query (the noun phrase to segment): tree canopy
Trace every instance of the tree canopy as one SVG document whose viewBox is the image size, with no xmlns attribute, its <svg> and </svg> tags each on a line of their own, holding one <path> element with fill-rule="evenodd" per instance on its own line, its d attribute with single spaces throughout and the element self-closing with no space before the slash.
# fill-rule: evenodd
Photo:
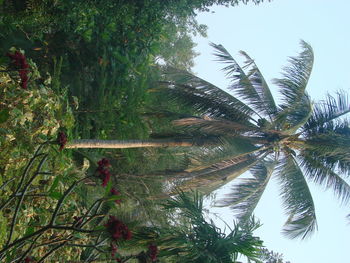
<svg viewBox="0 0 350 263">
<path fill-rule="evenodd" d="M 196 110 L 198 116 L 176 120 L 175 124 L 184 128 L 188 134 L 200 134 L 217 138 L 221 142 L 215 147 L 208 147 L 197 153 L 192 162 L 197 165 L 193 170 L 196 179 L 193 185 L 208 185 L 208 182 L 224 180 L 220 185 L 248 170 L 251 170 L 252 178 L 243 179 L 232 188 L 232 193 L 218 204 L 225 206 L 230 206 L 236 211 L 239 219 L 246 220 L 251 215 L 263 192 L 272 177 L 277 177 L 281 188 L 281 195 L 288 217 L 284 227 L 284 232 L 287 236 L 304 238 L 314 231 L 317 227 L 314 203 L 307 182 L 309 181 L 331 189 L 342 202 L 349 202 L 350 188 L 346 180 L 349 173 L 350 157 L 348 149 L 350 144 L 348 120 L 343 116 L 350 111 L 350 106 L 346 94 L 340 91 L 335 97 L 328 95 L 325 101 L 314 104 L 305 90 L 312 70 L 314 55 L 310 45 L 302 41 L 302 50 L 299 56 L 290 58 L 290 65 L 284 68 L 283 77 L 273 81 L 280 90 L 281 103 L 276 103 L 266 82 L 254 61 L 250 56 L 241 50 L 241 54 L 245 59 L 244 65 L 240 66 L 222 45 L 211 44 L 215 50 L 217 59 L 226 65 L 223 69 L 230 81 L 229 90 L 233 91 L 235 96 L 187 72 L 174 70 L 171 76 L 177 80 L 167 83 L 170 94 Z"/>
</svg>

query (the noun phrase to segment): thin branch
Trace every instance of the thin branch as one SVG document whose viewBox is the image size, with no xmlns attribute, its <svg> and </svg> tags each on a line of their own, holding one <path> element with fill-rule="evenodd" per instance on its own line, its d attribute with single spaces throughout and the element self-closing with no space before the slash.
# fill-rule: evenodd
<svg viewBox="0 0 350 263">
<path fill-rule="evenodd" d="M 1 190 L 6 187 L 6 185 L 10 183 L 11 182 L 16 179 L 16 177 L 12 177 L 12 178 L 6 181 L 0 186 L 0 190 Z"/>
<path fill-rule="evenodd" d="M 43 231 L 42 233 L 41 233 L 35 237 L 30 246 L 23 254 L 18 261 L 18 262 L 22 262 L 24 259 L 30 252 L 33 248 L 36 242 L 44 233 Z"/>
<path fill-rule="evenodd" d="M 25 179 L 27 176 L 29 172 L 29 171 L 33 165 L 36 158 L 42 155 L 44 155 L 43 153 L 39 153 L 41 150 L 48 142 L 45 142 L 39 146 L 35 152 L 33 157 L 32 157 L 27 165 L 24 170 L 23 174 L 22 174 L 20 182 L 16 190 L 12 196 L 8 199 L 0 206 L 0 210 L 1 210 L 9 204 L 17 194 L 22 187 Z M 1 188 L 4 187 L 4 183 L 1 187 Z M 9 181 L 5 183 L 9 183 Z M 14 177 L 13 179 L 15 179 Z M 11 182 L 11 179 L 10 180 Z"/>
<path fill-rule="evenodd" d="M 90 213 L 97 204 L 99 203 L 98 207 L 97 208 L 95 211 L 95 215 L 97 213 L 97 209 L 99 209 L 100 205 L 103 202 L 103 199 L 99 199 L 95 201 L 90 207 L 84 215 L 83 215 L 81 219 L 82 221 L 87 217 L 88 217 Z M 83 226 L 88 222 L 84 222 L 80 225 Z M 100 203 L 98 202 L 102 202 Z"/>
<path fill-rule="evenodd" d="M 40 244 L 35 247 L 36 248 L 44 246 L 54 245 L 62 242 L 69 241 L 72 239 L 69 237 L 70 238 L 58 239 L 48 242 Z"/>
<path fill-rule="evenodd" d="M 80 244 L 68 243 L 67 246 L 76 247 L 91 248 L 92 248 L 100 252 L 101 253 L 106 253 L 108 252 L 99 248 L 94 245 L 86 245 Z"/>
<path fill-rule="evenodd" d="M 15 246 L 35 236 L 45 232 L 46 231 L 50 229 L 50 226 L 48 225 L 34 232 L 33 233 L 18 239 L 13 242 L 13 243 L 6 245 L 5 246 L 0 252 L 0 256 L 5 252 Z"/>
<path fill-rule="evenodd" d="M 53 253 L 57 250 L 64 246 L 68 241 L 66 241 L 61 244 L 52 249 L 41 258 L 38 262 L 38 263 L 45 262 L 43 261 L 47 258 Z"/>
<path fill-rule="evenodd" d="M 11 241 L 15 225 L 19 211 L 20 208 L 24 199 L 25 193 L 29 186 L 34 180 L 38 175 L 38 173 L 42 167 L 46 160 L 48 156 L 47 154 L 44 154 L 44 156 L 41 160 L 34 175 L 33 175 L 24 187 L 22 191 L 22 193 L 16 207 L 15 211 L 11 224 L 10 231 L 6 244 L 7 246 Z M 18 188 L 16 192 L 20 191 L 19 190 Z"/>
<path fill-rule="evenodd" d="M 49 225 L 53 225 L 60 209 L 62 206 L 65 199 L 74 189 L 79 183 L 87 179 L 92 176 L 87 176 L 73 183 L 65 192 L 61 198 L 58 202 L 55 209 L 53 214 L 52 215 Z"/>
</svg>

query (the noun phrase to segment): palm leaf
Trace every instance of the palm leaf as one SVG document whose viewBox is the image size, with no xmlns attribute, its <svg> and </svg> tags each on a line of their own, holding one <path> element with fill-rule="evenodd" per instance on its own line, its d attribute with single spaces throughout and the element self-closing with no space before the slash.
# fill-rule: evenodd
<svg viewBox="0 0 350 263">
<path fill-rule="evenodd" d="M 350 145 L 350 129 L 347 121 L 343 121 L 336 124 L 331 124 L 324 126 L 322 130 L 320 128 L 319 134 L 313 134 L 305 139 L 305 146 L 302 151 L 303 155 L 308 154 L 314 156 L 318 160 L 323 162 L 323 164 L 333 170 L 337 168 L 341 172 L 345 174 L 349 174 L 350 160 L 350 153 L 349 149 Z"/>
<path fill-rule="evenodd" d="M 282 133 L 288 135 L 292 135 L 307 122 L 312 115 L 312 105 L 309 96 L 305 93 L 300 99 L 299 101 L 295 103 L 293 108 L 286 108 L 278 113 L 274 121 L 273 127 L 275 126 L 282 130 Z"/>
<path fill-rule="evenodd" d="M 303 49 L 298 57 L 291 57 L 289 60 L 290 66 L 284 68 L 283 78 L 279 79 L 274 79 L 274 83 L 279 86 L 283 102 L 281 106 L 283 110 L 290 109 L 294 108 L 296 103 L 300 102 L 301 98 L 303 98 L 308 81 L 310 77 L 313 65 L 314 58 L 313 51 L 310 45 L 303 41 L 301 41 L 301 45 Z"/>
<path fill-rule="evenodd" d="M 185 191 L 196 188 L 206 193 L 209 193 L 223 185 L 233 180 L 246 171 L 260 159 L 256 159 L 258 157 L 246 155 L 248 156 L 241 157 L 226 161 L 226 162 L 221 164 L 224 166 L 214 166 L 200 170 L 195 172 L 193 177 L 189 180 L 185 181 L 181 187 Z"/>
<path fill-rule="evenodd" d="M 169 199 L 162 205 L 166 209 L 179 209 L 181 210 L 180 214 L 190 219 L 194 222 L 204 220 L 202 212 L 203 212 L 203 196 L 197 191 L 198 192 L 187 193 L 181 190 L 177 189 L 177 194 L 173 199 Z"/>
<path fill-rule="evenodd" d="M 245 63 L 245 67 L 249 68 L 250 67 L 248 74 L 249 79 L 252 85 L 258 94 L 260 98 L 263 103 L 259 104 L 259 106 L 263 108 L 261 111 L 264 111 L 266 115 L 270 116 L 270 120 L 272 120 L 274 115 L 277 113 L 277 108 L 274 99 L 270 90 L 264 78 L 256 64 L 254 60 L 250 58 L 246 52 L 240 50 L 240 54 L 244 56 L 246 59 Z"/>
<path fill-rule="evenodd" d="M 172 71 L 169 70 L 168 74 L 175 82 L 161 82 L 168 87 L 168 91 L 171 97 L 182 101 L 184 104 L 192 107 L 200 113 L 215 117 L 223 118 L 234 121 L 240 121 L 245 123 L 252 122 L 257 122 L 250 116 L 255 114 L 254 110 L 233 96 L 210 83 L 185 71 L 175 70 L 177 69 L 171 69 Z"/>
<path fill-rule="evenodd" d="M 217 45 L 211 42 L 211 46 L 214 47 L 215 51 L 214 55 L 216 56 L 218 61 L 219 61 L 228 65 L 223 68 L 223 70 L 231 81 L 230 88 L 235 91 L 237 95 L 245 101 L 249 105 L 256 110 L 257 115 L 262 118 L 258 113 L 262 113 L 269 116 L 270 111 L 273 111 L 273 108 L 267 108 L 266 102 L 264 97 L 260 97 L 267 94 L 261 93 L 262 89 L 258 84 L 260 82 L 266 84 L 265 80 L 261 79 L 257 79 L 260 77 L 258 71 L 252 72 L 252 70 L 248 76 L 236 61 L 222 45 Z M 255 63 L 251 60 L 246 63 L 246 66 Z M 266 85 L 264 88 L 268 87 Z"/>
<path fill-rule="evenodd" d="M 305 171 L 305 175 L 311 180 L 320 185 L 324 185 L 326 189 L 332 188 L 336 196 L 344 203 L 348 203 L 350 199 L 350 187 L 348 183 L 336 173 L 334 172 L 332 168 L 326 166 L 321 160 L 317 159 L 317 156 L 309 154 L 302 155 L 302 160 L 301 165 Z"/>
<path fill-rule="evenodd" d="M 284 226 L 283 233 L 288 237 L 293 238 L 300 237 L 303 239 L 311 234 L 317 227 L 314 203 L 307 184 L 301 170 L 293 156 L 287 155 L 282 158 L 278 167 L 279 181 L 281 188 L 281 194 L 286 212 L 289 217 Z"/>
<path fill-rule="evenodd" d="M 233 159 L 235 163 L 236 158 L 240 158 L 260 151 L 264 148 L 262 146 L 258 147 L 251 142 L 249 137 L 247 138 L 239 136 L 230 138 L 226 138 L 222 137 L 220 144 L 214 147 L 202 147 L 196 151 L 194 151 L 188 155 L 190 157 L 191 165 L 187 171 L 191 171 L 202 170 L 206 168 L 215 169 L 219 167 L 223 167 L 227 165 L 231 165 Z"/>
<path fill-rule="evenodd" d="M 236 224 L 231 232 L 227 235 L 217 228 L 212 220 L 209 222 L 206 221 L 203 214 L 203 197 L 197 192 L 190 194 L 179 191 L 176 197 L 172 200 L 168 200 L 164 207 L 167 209 L 174 209 L 190 220 L 190 226 L 184 231 L 176 229 L 172 227 L 167 231 L 166 235 L 162 234 L 158 242 L 161 249 L 161 256 L 165 255 L 169 256 L 173 255 L 177 257 L 177 260 L 181 259 L 181 262 L 208 263 L 220 262 L 223 263 L 230 263 L 240 255 L 245 255 L 248 259 L 255 260 L 258 258 L 260 249 L 262 246 L 262 242 L 258 237 L 254 237 L 252 232 L 261 225 L 253 219 L 249 220 L 245 225 Z"/>
<path fill-rule="evenodd" d="M 195 117 L 179 119 L 172 122 L 177 126 L 183 126 L 191 128 L 198 128 L 203 132 L 207 134 L 223 135 L 228 136 L 233 136 L 243 132 L 247 132 L 258 131 L 255 125 L 249 125 L 223 119 L 218 119 L 207 117 L 206 116 L 202 118 Z"/>
<path fill-rule="evenodd" d="M 262 195 L 270 179 L 273 172 L 275 165 L 274 161 L 262 161 L 253 166 L 250 170 L 253 176 L 252 178 L 241 179 L 239 183 L 233 186 L 231 192 L 223 199 L 218 202 L 218 206 L 229 206 L 234 212 L 237 216 L 238 220 L 244 222 L 250 218 Z"/>
<path fill-rule="evenodd" d="M 308 120 L 303 127 L 303 131 L 308 134 L 317 134 L 323 132 L 324 128 L 330 125 L 334 121 L 340 117 L 350 112 L 350 105 L 347 94 L 343 91 L 338 91 L 336 98 L 328 94 L 326 100 L 320 103 L 314 105 L 313 112 L 312 116 Z"/>
</svg>

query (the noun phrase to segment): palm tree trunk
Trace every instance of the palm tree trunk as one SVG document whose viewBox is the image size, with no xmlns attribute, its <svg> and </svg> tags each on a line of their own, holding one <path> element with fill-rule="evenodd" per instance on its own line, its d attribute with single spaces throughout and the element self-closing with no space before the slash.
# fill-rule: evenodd
<svg viewBox="0 0 350 263">
<path fill-rule="evenodd" d="M 137 140 L 108 140 L 86 139 L 79 140 L 73 140 L 66 145 L 65 148 L 110 148 L 114 149 L 131 148 L 157 147 L 166 147 L 173 146 L 188 147 L 198 145 L 198 142 L 194 139 L 159 139 Z"/>
</svg>

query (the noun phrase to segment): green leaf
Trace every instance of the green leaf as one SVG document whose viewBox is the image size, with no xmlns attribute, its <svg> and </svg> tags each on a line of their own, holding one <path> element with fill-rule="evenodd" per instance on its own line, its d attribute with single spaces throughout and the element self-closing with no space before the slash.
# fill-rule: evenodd
<svg viewBox="0 0 350 263">
<path fill-rule="evenodd" d="M 49 196 L 54 199 L 59 200 L 61 199 L 63 195 L 59 192 L 54 191 L 50 193 L 49 192 Z"/>
<path fill-rule="evenodd" d="M 284 226 L 283 232 L 287 237 L 292 238 L 298 237 L 302 239 L 307 237 L 317 229 L 317 225 L 315 208 L 311 194 L 301 169 L 292 155 L 288 155 L 282 158 L 278 168 L 279 176 L 279 181 L 281 188 L 281 195 L 286 212 L 289 217 Z"/>
<path fill-rule="evenodd" d="M 233 186 L 231 192 L 222 200 L 218 202 L 218 206 L 229 206 L 236 213 L 237 217 L 240 221 L 247 221 L 251 216 L 261 197 L 264 192 L 269 181 L 271 177 L 275 166 L 275 162 L 269 160 L 265 161 L 262 161 L 253 166 L 250 170 L 253 176 L 252 178 L 248 178 L 240 179 L 239 183 Z"/>
<path fill-rule="evenodd" d="M 49 190 L 49 192 L 50 194 L 54 192 L 54 191 L 57 187 L 62 178 L 60 177 L 62 176 L 57 176 L 54 180 Z"/>
<path fill-rule="evenodd" d="M 93 229 L 97 231 L 102 231 L 106 229 L 103 225 L 101 225 L 96 227 Z"/>
<path fill-rule="evenodd" d="M 23 236 L 27 236 L 33 233 L 34 233 L 34 227 L 33 226 L 29 226 L 26 230 L 25 235 Z"/>
<path fill-rule="evenodd" d="M 9 109 L 4 109 L 0 111 L 0 123 L 4 123 L 8 120 L 10 116 Z"/>
<path fill-rule="evenodd" d="M 301 41 L 301 45 L 303 49 L 298 57 L 292 57 L 289 59 L 290 65 L 284 68 L 283 78 L 279 79 L 274 79 L 274 83 L 279 86 L 283 102 L 282 107 L 284 112 L 286 110 L 294 109 L 296 104 L 298 104 L 304 96 L 306 87 L 311 74 L 312 69 L 314 60 L 314 56 L 313 51 L 310 45 L 303 41 Z"/>
<path fill-rule="evenodd" d="M 84 237 L 81 233 L 75 232 L 73 235 L 74 237 L 80 239 L 84 238 Z"/>
<path fill-rule="evenodd" d="M 122 196 L 120 195 L 113 195 L 109 197 L 108 197 L 107 201 L 112 201 L 121 200 L 122 198 Z"/>
<path fill-rule="evenodd" d="M 107 185 L 105 191 L 105 196 L 109 196 L 112 188 L 112 181 L 110 180 Z"/>
</svg>

